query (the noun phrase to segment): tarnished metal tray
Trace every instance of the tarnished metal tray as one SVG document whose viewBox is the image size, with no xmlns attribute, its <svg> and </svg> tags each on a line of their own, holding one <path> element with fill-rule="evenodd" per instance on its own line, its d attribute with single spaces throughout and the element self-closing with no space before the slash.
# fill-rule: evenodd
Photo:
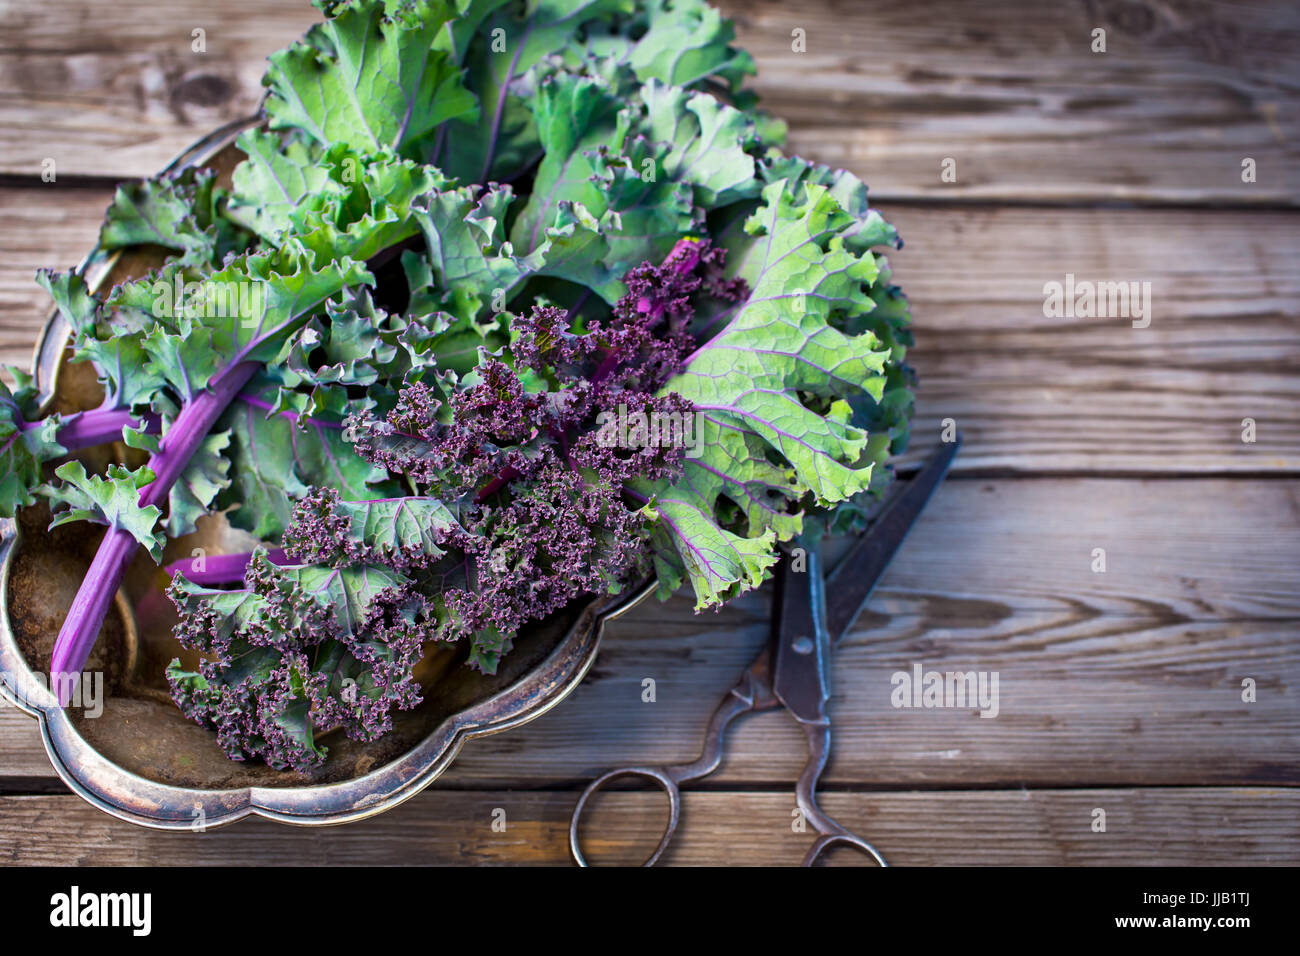
<svg viewBox="0 0 1300 956">
<path fill-rule="evenodd" d="M 575 604 L 522 633 L 496 675 L 489 677 L 462 666 L 462 651 L 431 650 L 416 670 L 425 696 L 420 707 L 394 715 L 394 731 L 372 744 L 357 743 L 336 732 L 322 738 L 330 756 L 313 774 L 274 770 L 259 762 L 232 762 L 217 746 L 215 734 L 185 719 L 169 698 L 162 670 L 175 655 L 192 665 L 196 659 L 170 636 L 175 614 L 163 592 L 168 577 L 144 555 L 137 555 L 85 670 L 103 674 L 105 694 L 101 711 L 60 708 L 46 681 L 53 641 L 101 537 L 82 523 L 48 531 L 49 511 L 39 503 L 0 527 L 0 695 L 37 719 L 52 766 L 71 789 L 100 809 L 129 822 L 160 829 L 200 829 L 228 824 L 251 814 L 302 825 L 340 824 L 378 814 L 419 792 L 449 767 L 466 740 L 510 729 L 545 713 L 579 684 L 594 659 L 605 623 L 643 600 L 653 587 L 639 584 L 616 596 Z M 56 313 L 38 341 L 33 366 L 48 411 L 72 412 L 97 406 L 102 396 L 91 367 L 67 362 L 69 329 Z M 240 156 L 232 143 L 240 131 L 261 121 L 256 116 L 219 129 L 174 160 L 169 171 L 203 165 L 227 176 Z M 200 545 L 211 555 L 247 549 L 249 542 L 219 519 L 204 518 L 195 534 L 168 543 L 164 563 L 188 556 Z M 126 256 L 93 251 L 80 267 L 92 289 L 142 274 L 160 260 L 146 251 Z M 135 452 L 120 444 L 91 449 L 77 455 L 96 471 Z"/>
</svg>

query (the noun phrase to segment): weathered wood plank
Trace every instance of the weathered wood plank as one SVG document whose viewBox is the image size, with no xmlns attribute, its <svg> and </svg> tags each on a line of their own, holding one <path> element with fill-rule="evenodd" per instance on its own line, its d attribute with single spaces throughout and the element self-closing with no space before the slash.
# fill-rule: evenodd
<svg viewBox="0 0 1300 956">
<path fill-rule="evenodd" d="M 52 778 L 54 773 L 43 747 L 36 722 L 25 714 L 5 702 L 0 704 L 0 759 L 0 773 L 6 781 Z"/>
<path fill-rule="evenodd" d="M 1300 269 L 1300 219 L 1289 213 L 1162 210 L 1035 210 L 1000 207 L 948 209 L 895 203 L 885 209 L 908 243 L 890 259 L 913 304 L 919 344 L 911 357 L 921 376 L 915 432 L 920 451 L 938 436 L 942 419 L 953 418 L 966 436 L 957 471 L 1186 474 L 1300 472 Z M 39 265 L 70 266 L 91 246 L 110 193 L 52 186 L 0 189 L 0 219 L 8 225 L 0 239 L 0 360 L 26 367 L 48 303 L 31 276 Z M 1067 272 L 1081 280 L 1151 282 L 1151 323 L 1142 329 L 1125 318 L 1050 318 L 1043 316 L 1044 283 L 1066 281 Z M 1256 420 L 1256 442 L 1242 442 L 1242 420 Z"/>
<path fill-rule="evenodd" d="M 1192 789 L 922 792 L 905 793 L 841 792 L 822 794 L 822 807 L 875 844 L 892 865 L 1296 865 L 1300 857 L 1300 793 L 1291 790 L 1198 788 Z M 72 796 L 0 797 L 0 858 L 10 865 L 313 865 L 568 864 L 568 822 L 576 792 L 428 791 L 378 818 L 343 827 L 309 830 L 252 819 L 208 833 L 158 833 L 118 822 Z M 663 861 L 667 865 L 796 865 L 812 842 L 812 834 L 792 831 L 793 796 L 773 793 L 686 792 L 680 829 Z M 663 809 L 657 794 L 615 793 L 602 798 L 583 845 L 592 861 L 632 863 L 644 857 L 657 840 Z M 1106 811 L 1106 833 L 1092 832 L 1094 809 Z M 836 851 L 831 865 L 859 865 L 849 851 Z M 494 812 L 504 810 L 505 830 L 493 829 Z"/>
<path fill-rule="evenodd" d="M 777 0 L 731 0 L 721 5 L 741 20 L 740 36 L 761 67 L 755 87 L 772 113 L 789 120 L 794 151 L 860 173 L 879 197 L 993 198 L 1005 200 L 1115 200 L 1297 204 L 1300 200 L 1300 150 L 1296 146 L 1300 13 L 1294 4 L 1161 2 L 1037 3 L 1027 0 L 972 4 L 955 0 L 926 4 L 832 0 L 791 5 Z M 1257 160 L 1258 182 L 1242 183 L 1244 157 Z M 1106 30 L 1106 53 L 1092 53 L 1093 29 Z M 956 182 L 939 177 L 944 159 L 956 160 Z M 806 53 L 792 51 L 795 28 L 806 30 Z"/>
<path fill-rule="evenodd" d="M 1201 480 L 1161 482 L 1021 479 L 949 482 L 937 495 L 834 660 L 835 755 L 827 779 L 834 783 L 909 786 L 1292 784 L 1300 780 L 1300 644 L 1300 482 Z M 614 624 L 591 676 L 558 709 L 524 728 L 468 744 L 443 783 L 472 788 L 573 785 L 613 765 L 678 761 L 694 757 L 708 714 L 767 638 L 767 596 L 747 596 L 719 614 L 694 615 L 685 596 L 643 606 Z M 716 784 L 768 785 L 794 780 L 806 754 L 803 737 L 784 713 L 754 716 L 739 728 Z M 999 672 L 999 714 L 990 720 L 977 717 L 975 704 L 951 709 L 902 709 L 891 706 L 892 676 L 920 663 L 924 670 Z M 0 720 L 0 775 L 49 775 L 33 721 L 15 714 Z M 1257 703 L 1241 701 L 1243 679 L 1257 683 Z M 1106 549 L 1107 571 L 1093 572 L 1093 548 Z M 655 680 L 655 702 L 641 700 L 645 678 Z"/>
<path fill-rule="evenodd" d="M 0 365 L 12 364 L 29 371 L 34 345 L 52 307 L 47 295 L 33 280 L 38 268 L 70 269 L 79 263 L 95 244 L 103 214 L 111 199 L 111 191 L 74 189 L 54 183 L 27 189 L 0 188 Z"/>
<path fill-rule="evenodd" d="M 922 16 L 911 3 L 819 0 L 794 6 L 770 0 L 724 0 L 722 7 L 738 19 L 739 41 L 754 54 L 761 72 L 755 84 L 770 111 L 790 121 L 793 150 L 861 173 L 881 197 L 993 198 L 1014 200 L 1121 200 L 1293 204 L 1300 200 L 1296 75 L 1300 66 L 1300 18 L 1294 5 L 1275 0 L 1219 6 L 1188 3 L 1042 4 L 1021 0 L 974 5 L 951 0 L 929 6 Z M 146 176 L 217 124 L 257 109 L 265 56 L 296 38 L 319 14 L 300 0 L 176 1 L 163 9 L 145 0 L 121 0 L 109 15 L 91 0 L 52 0 L 38 7 L 8 5 L 0 68 L 0 172 L 33 176 L 52 157 L 61 175 Z M 1107 29 L 1107 52 L 1095 55 L 1090 49 L 1093 28 Z M 1241 182 L 1242 158 L 1257 160 L 1257 183 Z M 940 163 L 956 159 L 956 182 L 940 181 Z M 206 29 L 206 53 L 192 51 L 192 30 Z M 804 31 L 807 52 L 793 51 L 795 29 Z"/>
<path fill-rule="evenodd" d="M 1289 213 L 1219 213 L 1185 210 L 1064 210 L 931 208 L 893 204 L 884 209 L 907 243 L 890 258 L 897 280 L 912 300 L 918 346 L 909 357 L 921 376 L 914 433 L 924 442 L 938 435 L 941 419 L 953 418 L 967 438 L 958 469 L 994 471 L 1195 474 L 1226 472 L 1290 472 L 1300 470 L 1300 269 L 1300 223 Z M 1146 317 L 1065 318 L 1045 316 L 1045 283 L 1067 284 L 1070 273 L 1079 282 L 1150 283 L 1150 299 Z M 1243 442 L 1243 419 L 1255 420 L 1255 443 Z"/>
<path fill-rule="evenodd" d="M 184 0 L 162 7 L 141 0 L 108 10 L 93 0 L 57 0 L 40 8 L 6 2 L 4 13 L 6 41 L 0 56 L 0 128 L 0 172 L 40 177 L 44 160 L 53 159 L 58 176 L 146 176 L 158 171 L 174 156 L 220 124 L 256 112 L 264 92 L 260 82 L 268 55 L 295 39 L 320 17 L 320 12 L 302 0 L 228 0 L 219 4 Z M 194 30 L 204 29 L 205 52 L 194 51 Z"/>
</svg>

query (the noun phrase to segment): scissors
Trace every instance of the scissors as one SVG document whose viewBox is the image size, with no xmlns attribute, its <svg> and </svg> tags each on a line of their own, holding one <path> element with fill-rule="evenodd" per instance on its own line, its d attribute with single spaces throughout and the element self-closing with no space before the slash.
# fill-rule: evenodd
<svg viewBox="0 0 1300 956">
<path fill-rule="evenodd" d="M 897 484 L 872 521 L 868 531 L 859 537 L 825 580 L 815 546 L 800 537 L 777 567 L 772 639 L 719 704 L 709 723 L 700 755 L 694 762 L 663 766 L 630 766 L 611 770 L 590 783 L 580 797 L 570 823 L 570 850 L 577 865 L 589 866 L 579 843 L 579 826 L 590 797 L 616 778 L 637 777 L 652 780 L 668 794 L 670 809 L 666 830 L 644 867 L 657 863 L 677 829 L 681 809 L 680 786 L 713 774 L 722 761 L 724 737 L 729 724 L 745 714 L 785 707 L 804 730 L 810 754 L 796 785 L 797 804 L 804 818 L 820 835 L 801 863 L 809 867 L 832 846 L 851 846 L 883 866 L 887 865 L 879 850 L 820 810 L 816 798 L 817 784 L 831 752 L 831 726 L 826 707 L 830 695 L 829 662 L 832 645 L 849 631 L 871 592 L 946 473 L 961 443 L 959 438 L 940 447 L 909 482 Z"/>
</svg>

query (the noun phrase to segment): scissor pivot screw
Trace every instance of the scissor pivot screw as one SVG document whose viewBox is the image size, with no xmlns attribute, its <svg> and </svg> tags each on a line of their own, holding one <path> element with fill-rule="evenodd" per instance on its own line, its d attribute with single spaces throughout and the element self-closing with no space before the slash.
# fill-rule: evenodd
<svg viewBox="0 0 1300 956">
<path fill-rule="evenodd" d="M 809 654 L 813 651 L 814 647 L 813 641 L 806 636 L 799 636 L 793 641 L 791 646 L 793 651 L 798 654 L 803 655 Z"/>
</svg>

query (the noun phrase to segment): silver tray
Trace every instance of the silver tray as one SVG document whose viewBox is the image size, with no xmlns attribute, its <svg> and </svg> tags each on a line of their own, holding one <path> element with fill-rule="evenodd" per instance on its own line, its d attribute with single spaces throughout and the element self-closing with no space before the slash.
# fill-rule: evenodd
<svg viewBox="0 0 1300 956">
<path fill-rule="evenodd" d="M 186 720 L 168 697 L 161 673 L 167 660 L 188 655 L 169 634 L 174 613 L 162 592 L 167 578 L 144 554 L 136 557 L 85 670 L 102 674 L 106 693 L 100 716 L 60 707 L 44 679 L 55 636 L 97 545 L 99 534 L 74 525 L 47 532 L 48 512 L 39 504 L 0 524 L 0 696 L 37 719 L 51 764 L 64 782 L 91 804 L 122 820 L 157 829 L 208 829 L 254 815 L 300 825 L 333 825 L 370 817 L 409 799 L 447 770 L 467 740 L 508 730 L 545 714 L 580 683 L 595 658 L 605 624 L 640 603 L 653 591 L 653 584 L 637 584 L 620 595 L 576 603 L 522 633 L 491 678 L 461 666 L 461 655 L 452 650 L 430 650 L 415 672 L 425 692 L 422 705 L 394 716 L 394 731 L 370 745 L 350 741 L 337 732 L 322 738 L 330 753 L 321 769 L 309 775 L 229 760 L 216 744 L 215 734 Z M 56 312 L 48 321 L 36 347 L 33 368 L 47 411 L 71 412 L 96 406 L 101 398 L 92 368 L 67 362 L 70 329 Z M 199 166 L 216 169 L 227 179 L 239 155 L 232 143 L 239 132 L 262 121 L 253 117 L 226 125 L 190 147 L 167 167 L 168 172 Z M 159 260 L 148 253 L 110 254 L 96 248 L 79 266 L 92 289 L 142 273 Z M 215 554 L 238 547 L 223 520 L 203 520 L 197 533 L 169 543 L 164 562 L 189 555 L 200 543 Z M 117 443 L 79 453 L 90 471 L 134 453 Z"/>
</svg>

